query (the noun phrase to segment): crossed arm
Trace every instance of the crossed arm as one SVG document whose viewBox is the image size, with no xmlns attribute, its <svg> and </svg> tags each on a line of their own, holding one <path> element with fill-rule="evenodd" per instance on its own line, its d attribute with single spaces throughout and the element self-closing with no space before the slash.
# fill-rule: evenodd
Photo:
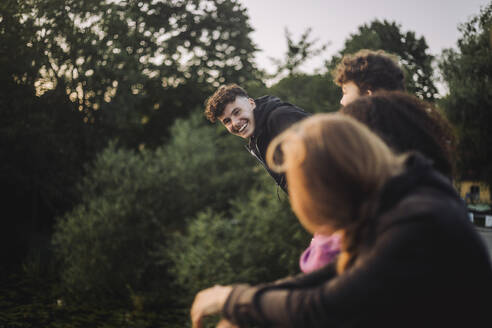
<svg viewBox="0 0 492 328">
<path fill-rule="evenodd" d="M 422 244 L 429 240 L 431 230 L 424 228 L 421 220 L 394 225 L 378 238 L 378 242 L 352 267 L 341 275 L 336 276 L 335 265 L 331 265 L 307 275 L 303 275 L 285 281 L 255 286 L 242 285 L 228 286 L 217 286 L 204 290 L 197 294 L 191 312 L 193 327 L 200 328 L 202 317 L 213 314 L 222 313 L 225 319 L 219 323 L 219 328 L 234 327 L 233 323 L 241 327 L 253 326 L 290 327 L 309 327 L 342 326 L 348 321 L 364 320 L 386 307 L 403 309 L 405 304 L 409 299 L 403 296 L 413 297 L 423 277 L 435 274 L 430 256 L 432 255 L 419 251 L 427 247 L 416 248 L 417 243 Z"/>
</svg>

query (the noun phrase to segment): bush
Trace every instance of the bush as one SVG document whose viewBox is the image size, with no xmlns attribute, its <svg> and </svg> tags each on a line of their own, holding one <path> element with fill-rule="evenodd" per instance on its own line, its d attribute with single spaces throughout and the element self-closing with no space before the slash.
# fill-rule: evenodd
<svg viewBox="0 0 492 328">
<path fill-rule="evenodd" d="M 127 295 L 128 287 L 140 289 L 143 283 L 143 278 L 153 267 L 148 254 L 152 252 L 154 243 L 158 240 L 165 238 L 166 232 L 162 223 L 162 206 L 151 206 L 157 203 L 155 197 L 150 197 L 158 187 L 158 176 L 149 162 L 151 158 L 139 155 L 127 150 L 117 150 L 113 144 L 99 155 L 90 173 L 81 184 L 84 201 L 57 224 L 53 239 L 55 251 L 63 261 L 62 280 L 65 287 L 74 294 L 90 294 L 94 297 Z"/>
<path fill-rule="evenodd" d="M 274 192 L 261 187 L 258 191 L 254 189 L 244 198 L 238 197 L 231 202 L 231 209 L 227 212 L 214 212 L 211 208 L 201 212 L 191 221 L 185 234 L 178 234 L 174 239 L 171 256 L 173 262 L 172 271 L 179 286 L 186 294 L 185 300 L 191 301 L 191 297 L 199 290 L 217 284 L 229 284 L 241 282 L 253 284 L 275 280 L 293 274 L 299 273 L 299 257 L 302 251 L 308 244 L 310 237 L 302 228 L 291 211 L 285 195 L 280 200 Z"/>
<path fill-rule="evenodd" d="M 62 263 L 62 284 L 74 297 L 83 296 L 88 299 L 102 300 L 117 297 L 129 300 L 128 296 L 143 295 L 169 300 L 174 293 L 169 290 L 169 277 L 167 273 L 167 255 L 157 252 L 158 247 L 166 247 L 169 235 L 184 228 L 188 218 L 207 207 L 217 210 L 228 210 L 230 195 L 246 193 L 257 174 L 253 167 L 254 162 L 238 143 L 236 138 L 224 137 L 224 128 L 211 128 L 202 117 L 201 113 L 194 113 L 188 120 L 177 120 L 171 131 L 172 137 L 169 143 L 153 151 L 135 151 L 120 149 L 113 143 L 102 152 L 88 169 L 87 174 L 79 186 L 82 202 L 74 210 L 58 220 L 53 239 L 55 251 Z"/>
</svg>

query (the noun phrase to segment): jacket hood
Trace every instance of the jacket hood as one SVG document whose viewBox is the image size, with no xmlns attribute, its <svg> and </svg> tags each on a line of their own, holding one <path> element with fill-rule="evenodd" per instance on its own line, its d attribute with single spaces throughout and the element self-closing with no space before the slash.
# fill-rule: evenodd
<svg viewBox="0 0 492 328">
<path fill-rule="evenodd" d="M 442 175 L 432 168 L 432 161 L 428 159 L 416 151 L 408 157 L 405 163 L 405 168 L 404 172 L 390 179 L 385 185 L 382 190 L 381 197 L 384 201 L 384 202 L 379 209 L 380 214 L 396 203 L 414 189 L 416 185 L 427 186 L 440 190 L 455 198 L 459 198 L 456 192 L 452 186 L 449 179 Z"/>
<path fill-rule="evenodd" d="M 284 102 L 277 97 L 266 95 L 268 96 L 263 96 L 259 98 L 255 99 L 256 108 L 254 110 L 255 127 L 255 131 L 252 137 L 257 137 L 258 133 L 263 130 L 262 126 L 263 127 L 270 113 L 277 108 L 286 105 L 291 105 Z"/>
</svg>

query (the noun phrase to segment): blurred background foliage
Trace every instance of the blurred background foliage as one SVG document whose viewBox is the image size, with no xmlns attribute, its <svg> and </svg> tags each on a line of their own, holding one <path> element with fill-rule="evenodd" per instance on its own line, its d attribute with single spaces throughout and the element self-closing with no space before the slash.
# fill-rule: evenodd
<svg viewBox="0 0 492 328">
<path fill-rule="evenodd" d="M 212 125 L 203 118 L 204 101 L 221 83 L 241 83 L 253 97 L 271 93 L 312 113 L 337 111 L 342 91 L 332 82 L 331 71 L 343 55 L 365 48 L 386 50 L 397 56 L 406 71 L 407 89 L 440 107 L 454 125 L 461 140 L 457 177 L 479 177 L 492 185 L 490 116 L 492 67 L 491 39 L 492 4 L 458 28 L 461 34 L 456 50 L 445 50 L 437 60 L 430 54 L 424 37 L 402 29 L 396 22 L 376 21 L 361 25 L 358 31 L 347 38 L 344 48 L 326 61 L 326 65 L 311 75 L 298 69 L 309 58 L 323 55 L 324 46 L 311 39 L 309 28 L 295 41 L 286 29 L 287 52 L 284 57 L 271 61 L 277 72 L 272 77 L 257 68 L 247 12 L 239 0 L 116 1 L 108 0 L 1 0 L 0 5 L 0 180 L 3 198 L 3 218 L 0 222 L 0 326 L 10 327 L 117 327 L 188 326 L 188 307 L 194 294 L 201 288 L 220 283 L 272 281 L 299 272 L 297 259 L 310 240 L 289 209 L 287 197 L 243 148 L 244 141 L 229 135 L 221 125 Z M 439 76 L 450 92 L 438 99 L 436 86 Z"/>
</svg>

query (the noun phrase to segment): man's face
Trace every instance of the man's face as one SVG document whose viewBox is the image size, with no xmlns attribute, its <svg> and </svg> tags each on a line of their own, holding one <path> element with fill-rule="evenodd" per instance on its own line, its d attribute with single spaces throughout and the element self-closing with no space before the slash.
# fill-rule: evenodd
<svg viewBox="0 0 492 328">
<path fill-rule="evenodd" d="M 348 82 L 342 84 L 342 88 L 343 96 L 340 101 L 341 106 L 345 106 L 352 102 L 361 96 L 359 87 L 352 81 L 348 81 Z"/>
<path fill-rule="evenodd" d="M 255 128 L 254 114 L 253 110 L 257 106 L 252 98 L 236 97 L 235 101 L 230 103 L 226 106 L 222 115 L 218 117 L 218 118 L 230 133 L 238 136 L 244 138 L 248 138 L 252 136 L 254 132 Z"/>
</svg>

